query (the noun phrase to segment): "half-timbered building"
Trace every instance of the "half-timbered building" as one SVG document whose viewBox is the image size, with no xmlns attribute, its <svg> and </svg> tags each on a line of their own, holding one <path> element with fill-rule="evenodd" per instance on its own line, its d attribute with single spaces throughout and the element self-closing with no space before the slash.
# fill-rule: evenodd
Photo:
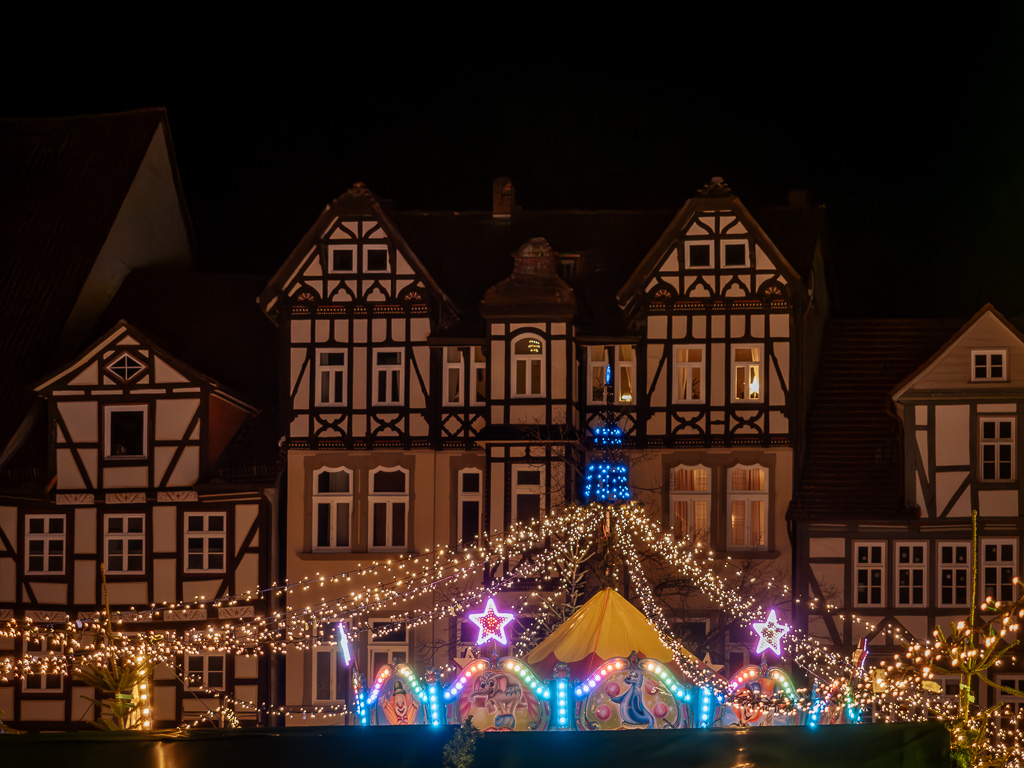
<svg viewBox="0 0 1024 768">
<path fill-rule="evenodd" d="M 168 637 L 215 622 L 221 625 L 267 615 L 265 595 L 214 608 L 211 600 L 240 596 L 270 582 L 271 498 L 258 484 L 225 482 L 217 467 L 238 433 L 253 421 L 257 410 L 226 388 L 166 352 L 129 323 L 120 322 L 83 353 L 34 387 L 46 403 L 48 457 L 45 482 L 0 490 L 0 614 L 33 622 L 37 628 L 64 628 L 67 622 L 95 617 L 106 599 L 121 631 L 156 631 Z M 151 716 L 157 728 L 187 723 L 228 702 L 242 722 L 257 723 L 256 704 L 269 700 L 267 660 L 204 650 L 178 659 L 176 665 L 158 667 L 153 683 Z M 0 707 L 9 723 L 32 730 L 76 727 L 92 719 L 94 690 L 68 677 L 39 673 L 0 687 Z M 17 656 L 56 651 L 63 633 L 42 631 L 30 648 L 20 639 L 4 650 Z"/>
<path fill-rule="evenodd" d="M 775 222 L 774 239 L 718 178 L 674 214 L 670 212 L 584 211 L 530 212 L 517 207 L 509 180 L 497 180 L 490 213 L 400 212 L 359 184 L 327 207 L 260 296 L 260 305 L 281 330 L 281 424 L 286 450 L 284 569 L 291 583 L 311 581 L 393 553 L 417 553 L 501 533 L 508 525 L 546 515 L 578 497 L 591 428 L 609 407 L 619 413 L 634 464 L 636 490 L 652 514 L 680 536 L 700 537 L 734 558 L 774 564 L 783 579 L 791 561 L 785 518 L 799 458 L 799 434 L 821 318 L 827 310 L 815 211 L 802 204 L 764 212 Z M 347 691 L 331 626 L 295 628 L 311 652 L 288 655 L 285 705 L 339 704 Z M 384 609 L 370 618 L 356 645 L 360 667 L 371 676 L 379 664 L 398 659 L 442 666 L 460 640 L 457 623 L 374 636 L 373 626 L 389 623 Z M 289 610 L 341 596 L 311 590 L 313 596 L 292 592 Z M 712 611 L 702 604 L 698 615 L 679 609 L 675 618 L 707 627 Z"/>
<path fill-rule="evenodd" d="M 1024 394 L 1024 339 L 1019 330 L 989 304 L 958 329 L 947 321 L 857 320 L 831 322 L 823 354 L 819 390 L 809 421 L 809 462 L 791 511 L 797 537 L 795 587 L 805 609 L 800 621 L 827 645 L 850 649 L 864 636 L 881 652 L 896 652 L 907 638 L 930 639 L 932 628 L 962 619 L 970 608 L 972 567 L 978 566 L 980 601 L 989 596 L 997 600 L 1013 599 L 1013 579 L 1020 574 L 1022 523 L 1021 468 L 1016 436 Z M 978 543 L 972 544 L 972 510 L 978 511 Z"/>
</svg>

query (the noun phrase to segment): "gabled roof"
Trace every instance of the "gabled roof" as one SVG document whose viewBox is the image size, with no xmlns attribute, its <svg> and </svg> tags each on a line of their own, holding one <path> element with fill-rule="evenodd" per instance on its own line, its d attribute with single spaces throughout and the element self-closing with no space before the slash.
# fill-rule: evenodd
<svg viewBox="0 0 1024 768">
<path fill-rule="evenodd" d="M 284 287 L 295 275 L 324 234 L 331 222 L 344 216 L 371 217 L 377 220 L 387 235 L 425 282 L 445 311 L 458 318 L 458 310 L 414 252 L 392 221 L 381 201 L 361 183 L 356 183 L 353 187 L 328 205 L 272 278 L 258 298 L 259 304 L 268 315 L 275 316 L 280 295 Z"/>
<path fill-rule="evenodd" d="M 665 259 L 673 244 L 688 223 L 702 211 L 725 210 L 735 213 L 755 239 L 761 243 L 772 262 L 793 282 L 801 280 L 801 275 L 783 254 L 761 225 L 723 182 L 717 177 L 684 204 L 617 293 L 616 298 L 620 306 L 629 307 Z M 785 232 L 788 240 L 800 256 L 800 262 L 805 269 L 809 268 L 820 227 L 820 217 L 805 216 L 806 221 L 797 222 L 797 214 L 781 208 L 768 209 L 775 214 L 779 230 Z"/>
<path fill-rule="evenodd" d="M 61 379 L 74 373 L 103 350 L 129 338 L 143 347 L 149 348 L 175 371 L 195 383 L 204 383 L 238 407 L 253 413 L 258 410 L 229 389 L 170 354 L 127 321 L 120 320 L 103 336 L 69 363 L 52 372 L 33 387 L 35 391 L 44 396 Z M 152 388 L 148 385 L 144 388 Z"/>
<path fill-rule="evenodd" d="M 892 395 L 894 400 L 900 399 L 907 391 L 913 387 L 914 383 L 932 369 L 956 347 L 961 338 L 985 316 L 991 316 L 1006 329 L 1007 334 L 1024 346 L 1024 334 L 989 303 L 984 305 L 980 310 L 965 323 L 933 354 L 893 388 Z"/>
<path fill-rule="evenodd" d="M 943 344 L 960 323 L 950 320 L 832 319 L 826 325 L 817 376 L 806 427 L 805 461 L 790 508 L 790 515 L 842 519 L 905 515 L 900 425 L 890 396 L 893 386 Z"/>
<path fill-rule="evenodd" d="M 29 384 L 54 364 L 53 357 L 74 308 L 157 132 L 161 131 L 169 154 L 174 193 L 191 242 L 192 233 L 181 190 L 164 109 L 149 109 L 119 114 L 58 118 L 0 119 L 0 252 L 3 256 L 3 278 L 0 282 L 0 361 L 0 454 L 35 399 Z"/>
</svg>

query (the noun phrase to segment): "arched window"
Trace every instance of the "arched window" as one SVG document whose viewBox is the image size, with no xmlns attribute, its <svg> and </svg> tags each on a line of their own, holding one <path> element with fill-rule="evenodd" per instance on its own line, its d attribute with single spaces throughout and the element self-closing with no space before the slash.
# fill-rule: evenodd
<svg viewBox="0 0 1024 768">
<path fill-rule="evenodd" d="M 353 499 L 352 472 L 345 468 L 323 468 L 313 473 L 313 551 L 351 551 L 352 539 L 352 505 Z"/>
<path fill-rule="evenodd" d="M 536 336 L 529 335 L 520 337 L 513 342 L 512 353 L 512 397 L 539 397 L 545 395 L 545 345 L 543 340 Z"/>
<path fill-rule="evenodd" d="M 703 465 L 690 466 L 680 465 L 670 470 L 670 503 L 672 531 L 677 538 L 682 538 L 707 541 L 710 534 L 711 486 L 710 482 L 711 470 Z"/>
<path fill-rule="evenodd" d="M 483 532 L 483 472 L 478 469 L 463 469 L 458 472 L 458 537 L 459 547 L 472 546 Z"/>
<path fill-rule="evenodd" d="M 766 550 L 768 546 L 768 469 L 759 465 L 746 466 L 738 465 L 729 470 L 728 493 L 729 527 L 727 542 L 727 549 L 745 549 Z"/>
<path fill-rule="evenodd" d="M 408 523 L 409 495 L 408 470 L 400 467 L 385 468 L 379 467 L 370 471 L 369 503 L 370 507 L 369 548 L 379 550 L 405 550 L 408 546 Z"/>
</svg>

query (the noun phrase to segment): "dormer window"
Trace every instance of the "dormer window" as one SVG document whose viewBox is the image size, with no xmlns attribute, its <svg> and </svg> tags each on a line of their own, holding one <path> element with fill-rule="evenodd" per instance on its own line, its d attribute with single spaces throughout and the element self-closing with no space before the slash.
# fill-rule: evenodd
<svg viewBox="0 0 1024 768">
<path fill-rule="evenodd" d="M 126 383 L 130 381 L 141 373 L 145 369 L 145 365 L 127 353 L 124 353 L 107 367 L 108 371 Z"/>
<path fill-rule="evenodd" d="M 513 397 L 536 397 L 545 395 L 544 354 L 544 341 L 534 336 L 524 336 L 514 342 L 512 352 L 513 385 L 512 392 Z"/>
<path fill-rule="evenodd" d="M 105 436 L 104 445 L 105 457 L 118 459 L 143 458 L 147 457 L 147 441 L 148 427 L 147 423 L 148 407 L 144 403 L 135 405 L 113 405 L 104 407 L 104 420 Z"/>
<path fill-rule="evenodd" d="M 1006 350 L 999 350 L 974 350 L 971 354 L 972 364 L 971 381 L 1007 381 L 1006 356 Z"/>
</svg>

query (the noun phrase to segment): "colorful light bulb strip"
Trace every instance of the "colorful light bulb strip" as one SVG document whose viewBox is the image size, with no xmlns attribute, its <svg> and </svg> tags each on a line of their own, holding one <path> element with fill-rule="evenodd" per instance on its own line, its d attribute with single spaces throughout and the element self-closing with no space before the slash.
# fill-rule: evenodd
<svg viewBox="0 0 1024 768">
<path fill-rule="evenodd" d="M 374 683 L 366 700 L 367 706 L 372 706 L 377 699 L 381 689 L 384 684 L 390 677 L 392 673 L 392 668 L 386 665 L 379 670 Z"/>
<path fill-rule="evenodd" d="M 658 677 L 661 681 L 672 693 L 675 698 L 684 701 L 689 701 L 690 697 L 689 693 L 685 687 L 680 684 L 672 673 L 663 663 L 653 660 L 645 660 L 641 663 L 645 669 Z"/>
<path fill-rule="evenodd" d="M 555 700 L 553 706 L 555 717 L 555 730 L 570 730 L 572 725 L 573 719 L 572 713 L 573 707 L 569 694 L 569 680 L 564 677 L 554 680 L 555 692 Z"/>
</svg>

